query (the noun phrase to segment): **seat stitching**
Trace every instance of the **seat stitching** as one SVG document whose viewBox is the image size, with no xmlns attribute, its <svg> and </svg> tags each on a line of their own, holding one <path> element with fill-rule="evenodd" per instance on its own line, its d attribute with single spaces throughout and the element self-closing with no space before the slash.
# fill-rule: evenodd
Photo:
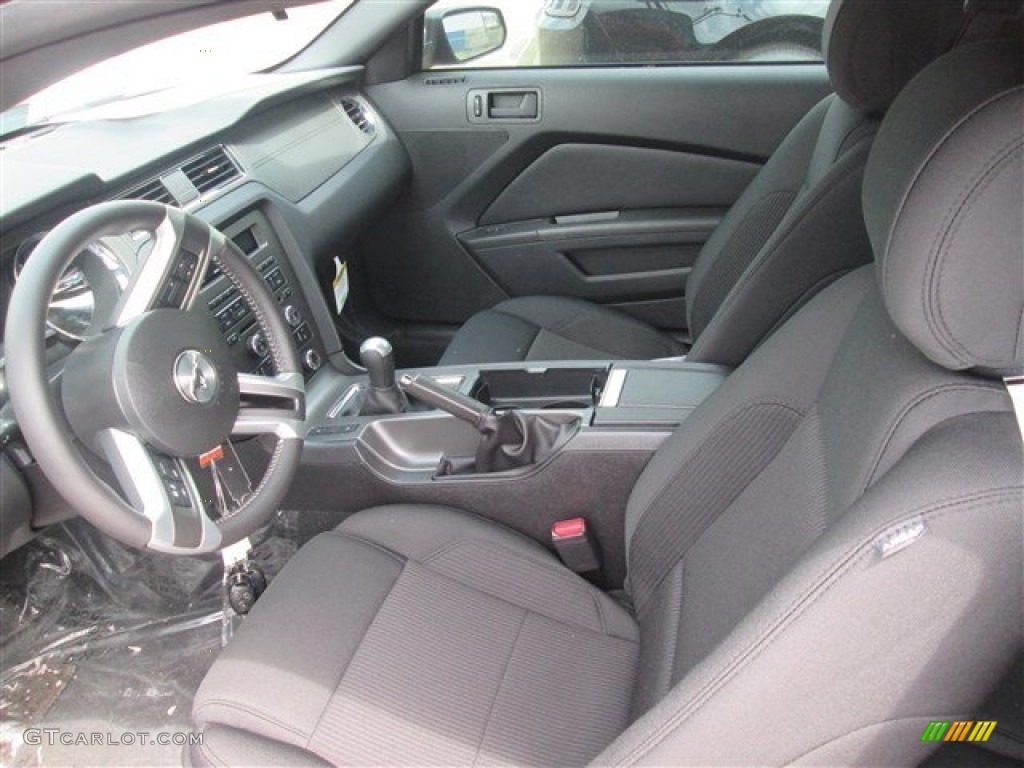
<svg viewBox="0 0 1024 768">
<path fill-rule="evenodd" d="M 937 308 L 938 322 L 934 324 L 948 337 L 949 344 L 965 362 L 971 362 L 967 358 L 973 357 L 965 344 L 954 333 L 945 317 L 942 295 L 939 290 L 952 242 L 959 233 L 968 214 L 974 207 L 983 191 L 993 184 L 1014 156 L 1020 154 L 1024 143 L 1024 139 L 1017 137 L 1015 146 L 1007 151 L 1006 155 L 997 160 L 978 183 L 976 187 L 970 190 L 963 202 L 966 207 L 957 211 L 952 220 L 956 222 L 952 230 L 947 230 L 945 239 L 947 246 L 936 255 L 938 263 L 933 286 L 928 286 L 933 289 L 937 297 Z M 994 360 L 990 361 L 981 361 L 981 365 L 987 362 L 997 363 L 1001 361 Z M 928 316 L 930 325 L 932 320 L 930 312 Z"/>
<path fill-rule="evenodd" d="M 974 205 L 968 204 L 972 196 L 990 184 L 993 178 L 992 174 L 1020 148 L 1021 137 L 1017 136 L 991 154 L 984 164 L 961 186 L 960 191 L 943 216 L 942 225 L 936 233 L 928 250 L 925 267 L 925 279 L 921 281 L 920 298 L 929 330 L 946 352 L 961 362 L 969 363 L 967 352 L 950 331 L 942 316 L 941 297 L 937 297 L 939 306 L 935 307 L 930 300 L 932 294 L 937 293 L 945 267 L 946 249 L 942 246 L 951 240 L 964 221 L 961 214 L 966 214 Z M 934 314 L 939 316 L 940 323 L 935 322 Z"/>
<path fill-rule="evenodd" d="M 890 296 L 889 288 L 891 267 L 893 260 L 891 256 L 893 237 L 910 199 L 916 190 L 932 160 L 961 129 L 965 128 L 976 119 L 980 113 L 990 105 L 1013 93 L 1017 86 L 1013 86 L 993 96 L 981 104 L 976 106 L 945 133 L 918 165 L 913 177 L 901 199 L 886 234 L 880 282 L 883 295 L 888 305 Z"/>
<path fill-rule="evenodd" d="M 697 707 L 709 700 L 746 665 L 750 663 L 780 638 L 785 629 L 797 619 L 819 598 L 828 593 L 846 573 L 872 553 L 876 539 L 896 523 L 890 522 L 879 526 L 856 546 L 848 550 L 822 570 L 824 575 L 811 585 L 779 612 L 779 618 L 766 629 L 745 648 L 732 656 L 722 664 L 722 672 L 698 691 L 667 720 L 618 761 L 617 765 L 625 765 L 642 759 L 666 736 L 689 718 Z M 972 512 L 998 506 L 1005 501 L 1015 499 L 1024 486 L 1009 486 L 959 498 L 954 497 L 910 510 L 899 517 L 900 521 L 920 516 L 928 523 L 952 514 Z"/>
<path fill-rule="evenodd" d="M 755 201 L 751 203 L 745 214 L 736 225 L 718 252 L 719 256 L 734 246 L 734 242 L 749 219 L 752 211 L 761 210 L 778 200 L 790 198 L 776 225 L 760 245 L 754 257 L 755 260 L 771 240 L 795 204 L 805 192 L 803 186 L 800 190 L 786 189 L 779 189 L 763 194 Z M 708 262 L 707 268 L 698 274 L 696 265 L 687 282 L 688 288 L 693 282 L 693 290 L 687 290 L 687 312 L 691 319 L 703 313 L 700 288 L 707 279 L 717 258 Z M 700 338 L 711 324 L 716 316 L 724 307 L 729 296 L 739 283 L 739 281 L 728 290 L 716 309 L 712 311 L 703 330 L 699 333 L 694 341 L 694 347 L 698 346 Z M 749 269 L 749 263 L 743 272 Z"/>
<path fill-rule="evenodd" d="M 209 763 L 216 766 L 226 766 L 227 764 L 207 743 L 205 737 L 202 742 L 198 745 L 200 752 Z"/>
<path fill-rule="evenodd" d="M 513 657 L 527 619 L 531 612 L 527 609 L 522 609 L 523 615 L 504 666 L 502 676 L 491 702 L 479 740 L 474 754 L 473 765 L 477 765 L 484 742 L 493 717 L 493 713 L 502 689 L 507 679 Z"/>
<path fill-rule="evenodd" d="M 541 332 L 545 332 L 583 348 L 601 355 L 617 355 L 619 354 L 610 350 L 600 349 L 591 345 L 580 342 L 550 328 L 540 327 L 537 334 L 531 343 L 528 352 L 531 351 L 536 344 Z"/>
<path fill-rule="evenodd" d="M 523 323 L 536 329 L 532 339 L 526 345 L 524 352 L 524 360 L 529 353 L 536 341 L 540 333 L 544 329 L 540 325 L 513 313 L 492 307 L 487 311 L 513 319 Z"/>
<path fill-rule="evenodd" d="M 526 352 L 527 356 L 536 344 L 541 332 L 547 332 L 564 340 L 601 355 L 620 355 L 620 353 L 600 348 L 588 343 L 584 343 L 572 338 L 561 331 L 571 327 L 581 319 L 576 316 L 567 318 L 548 327 L 525 317 L 503 310 L 492 308 L 491 312 L 509 317 L 534 327 L 538 330 L 528 345 Z M 661 335 L 658 330 L 627 316 L 618 319 L 625 320 L 635 328 L 650 332 L 657 338 Z M 658 338 L 664 351 L 671 352 L 677 348 L 666 339 Z M 580 308 L 580 313 L 586 313 L 588 317 L 600 317 L 599 313 L 585 311 L 590 308 L 585 305 Z"/>
<path fill-rule="evenodd" d="M 846 133 L 838 144 L 837 150 L 832 162 L 833 165 L 849 152 L 853 151 L 861 142 L 873 140 L 878 131 L 879 125 L 878 121 L 873 119 L 866 122 L 862 122 L 855 125 Z M 861 132 L 867 134 L 863 136 L 857 136 L 855 140 L 850 138 Z M 848 141 L 850 145 L 847 146 Z"/>
<path fill-rule="evenodd" d="M 485 548 L 489 547 L 506 552 L 516 558 L 527 562 L 556 576 L 575 592 L 586 594 L 592 601 L 603 635 L 618 637 L 609 633 L 605 614 L 601 606 L 601 602 L 592 589 L 582 584 L 562 570 L 560 566 L 542 561 L 490 541 L 479 539 L 462 539 L 436 553 L 432 560 L 437 556 L 450 552 L 462 545 L 476 545 Z M 502 598 L 476 585 L 465 582 L 450 574 L 437 571 L 433 569 L 435 573 L 495 599 L 501 600 L 524 610 L 529 610 L 566 625 L 581 626 L 575 622 L 555 618 Z M 423 566 L 429 566 L 429 562 L 423 562 Z M 590 631 L 590 627 L 581 627 Z"/>
<path fill-rule="evenodd" d="M 247 713 L 300 737 L 308 739 L 311 735 L 261 710 L 249 705 L 226 699 L 215 698 L 207 700 L 200 705 L 195 712 L 195 719 L 202 721 L 201 713 L 206 709 L 214 705 Z"/>
<path fill-rule="evenodd" d="M 335 530 L 328 532 L 333 534 L 371 547 L 387 555 L 404 566 L 410 558 L 405 557 L 379 543 L 372 540 L 351 532 Z"/>
<path fill-rule="evenodd" d="M 801 310 L 811 299 L 841 278 L 849 274 L 859 268 L 844 267 L 827 273 L 803 292 L 792 304 L 758 340 L 754 347 L 756 349 Z"/>
<path fill-rule="evenodd" d="M 905 421 L 916 408 L 935 398 L 945 394 L 973 391 L 995 393 L 1000 391 L 994 387 L 975 384 L 948 384 L 937 386 L 918 394 L 915 398 L 905 405 L 893 420 L 875 455 L 866 478 L 859 490 L 858 496 L 863 494 L 875 480 L 875 474 L 878 470 L 884 456 L 896 434 Z"/>
<path fill-rule="evenodd" d="M 394 581 L 378 607 L 374 616 L 353 652 L 341 669 L 331 693 L 328 697 L 315 724 L 308 735 L 305 748 L 311 751 L 311 743 L 321 723 L 343 682 L 349 668 L 364 645 L 366 638 L 370 633 L 379 620 L 382 609 L 393 592 L 395 586 L 405 573 L 405 561 L 403 561 L 403 570 Z M 383 549 L 372 542 L 364 542 L 379 549 Z M 396 554 L 388 553 L 397 558 Z M 350 537 L 357 540 L 357 537 Z"/>
</svg>

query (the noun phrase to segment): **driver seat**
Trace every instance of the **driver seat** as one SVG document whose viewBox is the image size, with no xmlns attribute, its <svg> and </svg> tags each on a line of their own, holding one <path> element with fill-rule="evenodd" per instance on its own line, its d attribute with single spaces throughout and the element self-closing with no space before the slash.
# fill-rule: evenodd
<svg viewBox="0 0 1024 768">
<path fill-rule="evenodd" d="M 1024 166 L 1024 55 L 1016 42 L 962 46 L 925 69 L 896 101 L 881 128 L 866 171 L 863 208 L 877 263 L 840 279 L 793 317 L 741 366 L 657 451 L 634 488 L 625 514 L 628 574 L 624 598 L 603 593 L 564 568 L 545 548 L 513 531 L 453 509 L 408 505 L 366 510 L 309 542 L 285 567 L 210 670 L 195 699 L 194 718 L 205 739 L 189 753 L 196 765 L 444 764 L 627 765 L 915 764 L 936 746 L 920 738 L 931 720 L 964 720 L 1000 680 L 1023 644 L 1024 452 L 1010 400 L 998 376 L 1024 372 L 1024 254 L 1021 250 Z"/>
</svg>

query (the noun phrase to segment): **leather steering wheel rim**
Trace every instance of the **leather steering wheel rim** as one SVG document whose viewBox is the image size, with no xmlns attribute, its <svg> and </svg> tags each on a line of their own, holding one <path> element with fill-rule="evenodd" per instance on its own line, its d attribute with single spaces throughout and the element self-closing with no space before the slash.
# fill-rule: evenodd
<svg viewBox="0 0 1024 768">
<path fill-rule="evenodd" d="M 6 369 L 11 402 L 23 435 L 41 469 L 64 499 L 83 517 L 109 535 L 131 546 L 176 554 L 211 552 L 236 542 L 263 526 L 278 508 L 299 467 L 304 434 L 304 385 L 298 353 L 275 299 L 255 268 L 228 238 L 198 218 L 174 208 L 147 201 L 111 201 L 87 208 L 62 222 L 41 241 L 25 265 L 12 292 L 5 328 Z M 118 477 L 128 501 L 95 473 L 73 438 L 86 442 L 92 437 L 74 428 L 51 386 L 46 364 L 45 320 L 53 286 L 76 255 L 97 238 L 139 230 L 156 233 L 156 243 L 121 299 L 118 328 L 106 328 L 97 338 L 119 333 L 122 338 L 153 309 L 165 283 L 170 282 L 185 241 L 199 264 L 186 288 L 187 301 L 178 309 L 160 309 L 170 320 L 187 313 L 199 292 L 208 265 L 217 264 L 250 307 L 267 343 L 277 373 L 273 378 L 236 374 L 241 389 L 255 395 L 288 400 L 287 409 L 239 410 L 231 435 L 273 434 L 277 440 L 262 481 L 235 511 L 214 522 L 207 516 L 191 482 L 193 508 L 185 512 L 171 505 L 170 512 L 149 505 L 154 489 L 147 486 L 148 498 L 126 487 L 126 473 L 151 479 L 146 467 L 135 467 L 130 461 Z M 88 354 L 88 341 L 68 356 Z M 129 435 L 131 447 L 144 441 L 137 435 Z M 185 454 L 171 459 L 184 469 Z M 151 455 L 140 456 L 136 449 L 133 456 L 143 462 Z M 202 528 L 197 541 L 193 535 L 197 524 Z M 156 286 L 140 287 L 148 280 Z M 134 300 L 135 316 L 129 311 Z"/>
</svg>

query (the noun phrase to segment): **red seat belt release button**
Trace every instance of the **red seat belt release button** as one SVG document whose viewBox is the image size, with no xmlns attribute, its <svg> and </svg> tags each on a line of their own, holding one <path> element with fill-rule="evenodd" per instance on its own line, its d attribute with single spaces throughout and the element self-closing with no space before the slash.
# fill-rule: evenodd
<svg viewBox="0 0 1024 768">
<path fill-rule="evenodd" d="M 580 517 L 556 522 L 551 526 L 551 538 L 556 551 L 566 566 L 571 570 L 577 573 L 585 573 L 600 570 L 600 561 L 596 545 L 588 531 L 585 519 Z"/>
</svg>

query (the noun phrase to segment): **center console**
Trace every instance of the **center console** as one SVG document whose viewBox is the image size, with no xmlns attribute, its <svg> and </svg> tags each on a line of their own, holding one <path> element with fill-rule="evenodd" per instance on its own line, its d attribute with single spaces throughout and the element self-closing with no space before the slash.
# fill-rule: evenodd
<svg viewBox="0 0 1024 768">
<path fill-rule="evenodd" d="M 295 509 L 324 509 L 326 500 L 345 511 L 402 502 L 451 506 L 494 519 L 540 541 L 549 541 L 551 525 L 560 519 L 584 517 L 604 554 L 598 582 L 609 589 L 621 585 L 625 570 L 622 518 L 629 495 L 641 471 L 657 448 L 730 373 L 727 368 L 695 362 L 580 362 L 534 365 L 521 363 L 437 368 L 398 372 L 399 381 L 415 378 L 427 384 L 439 384 L 470 409 L 502 415 L 510 413 L 542 425 L 542 449 L 517 466 L 479 466 L 483 431 L 470 412 L 456 416 L 422 400 L 407 384 L 409 408 L 402 413 L 360 415 L 369 384 L 365 376 L 344 376 L 326 369 L 309 383 L 307 393 L 307 436 L 302 466 L 287 505 Z"/>
</svg>

